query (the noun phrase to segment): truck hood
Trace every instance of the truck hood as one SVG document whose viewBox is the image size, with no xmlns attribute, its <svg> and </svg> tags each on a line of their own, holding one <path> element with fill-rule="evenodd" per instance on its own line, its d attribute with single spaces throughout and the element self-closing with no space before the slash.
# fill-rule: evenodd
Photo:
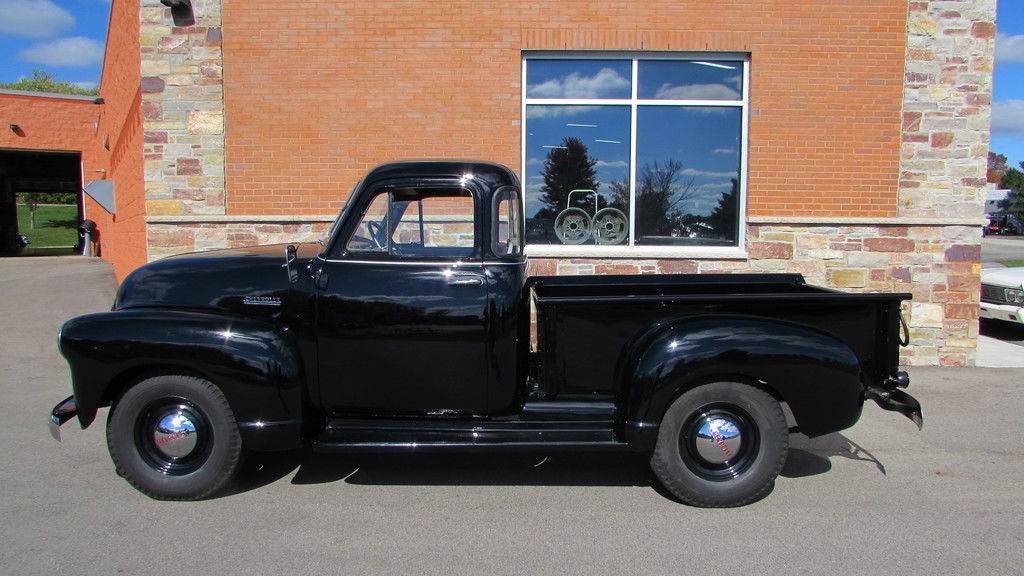
<svg viewBox="0 0 1024 576">
<path fill-rule="evenodd" d="M 981 273 L 981 282 L 985 284 L 1007 288 L 1021 288 L 1024 283 L 1024 267 L 1017 267 L 1013 268 L 1001 268 L 983 269 Z"/>
<path fill-rule="evenodd" d="M 250 247 L 227 249 L 177 255 L 153 262 L 134 271 L 122 282 L 114 304 L 114 309 L 146 307 L 168 307 L 198 309 L 218 309 L 252 316 L 267 317 L 280 310 L 291 289 L 285 265 L 285 244 Z M 296 244 L 298 249 L 296 266 L 303 266 L 323 248 L 318 243 Z"/>
</svg>

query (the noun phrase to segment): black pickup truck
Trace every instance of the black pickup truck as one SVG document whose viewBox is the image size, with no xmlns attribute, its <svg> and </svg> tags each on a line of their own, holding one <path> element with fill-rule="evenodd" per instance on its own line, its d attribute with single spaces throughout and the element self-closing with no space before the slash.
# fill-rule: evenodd
<svg viewBox="0 0 1024 576">
<path fill-rule="evenodd" d="M 84 428 L 108 405 L 107 442 L 117 472 L 149 497 L 197 500 L 217 492 L 235 475 L 245 450 L 268 451 L 308 446 L 318 451 L 445 450 L 631 450 L 646 453 L 658 478 L 679 500 L 699 506 L 739 506 L 766 495 L 784 464 L 791 431 L 817 436 L 854 425 L 867 398 L 921 423 L 921 405 L 903 391 L 909 377 L 898 369 L 902 294 L 850 294 L 808 285 L 799 274 L 528 277 L 519 182 L 507 167 L 481 162 L 424 161 L 387 164 L 371 171 L 353 193 L 323 242 L 233 249 L 175 256 L 142 266 L 123 281 L 111 311 L 74 318 L 63 325 L 58 344 L 70 367 L 74 395 L 57 405 L 50 416 L 51 432 L 60 439 L 60 425 L 75 416 Z"/>
</svg>

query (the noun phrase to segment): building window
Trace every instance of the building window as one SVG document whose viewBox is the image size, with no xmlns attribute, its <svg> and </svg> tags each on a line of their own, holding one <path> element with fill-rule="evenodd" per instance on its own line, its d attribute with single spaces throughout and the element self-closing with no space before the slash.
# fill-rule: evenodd
<svg viewBox="0 0 1024 576">
<path fill-rule="evenodd" d="M 748 61 L 743 55 L 705 55 L 629 54 L 623 55 L 526 53 L 523 62 L 523 137 L 524 211 L 527 243 L 535 253 L 593 255 L 639 255 L 645 251 L 679 255 L 739 251 L 744 241 L 743 213 L 745 185 Z"/>
</svg>

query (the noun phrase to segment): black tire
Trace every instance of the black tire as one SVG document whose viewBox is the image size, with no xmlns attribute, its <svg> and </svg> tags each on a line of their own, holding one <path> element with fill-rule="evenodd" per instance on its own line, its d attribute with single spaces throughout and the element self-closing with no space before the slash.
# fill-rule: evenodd
<svg viewBox="0 0 1024 576">
<path fill-rule="evenodd" d="M 230 481 L 238 470 L 242 454 L 242 443 L 234 415 L 223 393 L 211 382 L 195 377 L 176 375 L 162 375 L 149 378 L 128 389 L 112 409 L 107 422 L 107 443 L 116 471 L 141 492 L 155 499 L 170 500 L 198 500 L 216 493 Z M 178 429 L 159 426 L 167 417 Z M 187 454 L 174 456 L 167 454 L 167 449 L 180 453 L 188 449 Z"/>
<path fill-rule="evenodd" d="M 651 468 L 667 490 L 684 503 L 701 507 L 726 507 L 741 506 L 758 500 L 770 492 L 786 460 L 789 440 L 788 426 L 779 401 L 762 390 L 742 383 L 720 382 L 697 387 L 681 395 L 668 409 L 660 426 L 656 446 L 651 458 Z"/>
</svg>

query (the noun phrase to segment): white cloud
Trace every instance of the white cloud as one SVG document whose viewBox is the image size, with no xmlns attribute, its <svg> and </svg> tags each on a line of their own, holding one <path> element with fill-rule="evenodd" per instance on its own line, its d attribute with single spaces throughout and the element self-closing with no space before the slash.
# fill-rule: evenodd
<svg viewBox="0 0 1024 576">
<path fill-rule="evenodd" d="M 609 68 L 603 68 L 592 76 L 584 76 L 577 73 L 571 73 L 563 79 L 552 79 L 529 88 L 526 97 L 535 98 L 600 98 L 612 93 L 627 90 L 630 86 L 630 80 L 624 77 L 614 70 Z"/>
<path fill-rule="evenodd" d="M 737 176 L 736 171 L 727 171 L 721 172 L 707 171 L 690 168 L 686 168 L 679 172 L 680 174 L 688 176 L 696 176 L 714 178 L 718 178 L 722 177 L 729 178 L 733 178 Z"/>
<path fill-rule="evenodd" d="M 593 106 L 575 106 L 553 105 L 529 105 L 527 108 L 527 119 L 553 118 L 565 116 L 572 116 L 592 110 Z"/>
<path fill-rule="evenodd" d="M 737 154 L 737 150 L 733 148 L 715 148 L 712 153 L 718 154 L 729 155 L 733 155 Z"/>
<path fill-rule="evenodd" d="M 731 181 L 729 182 L 715 182 L 702 184 L 696 187 L 696 190 L 704 192 L 718 192 L 731 190 L 733 186 Z"/>
<path fill-rule="evenodd" d="M 676 86 L 665 82 L 656 92 L 655 98 L 660 99 L 685 99 L 708 100 L 737 100 L 741 98 L 739 92 L 732 88 L 723 84 L 718 83 L 708 84 L 693 84 Z"/>
<path fill-rule="evenodd" d="M 994 101 L 992 108 L 992 133 L 1006 133 L 1024 136 L 1024 100 L 1018 99 L 1014 100 Z"/>
<path fill-rule="evenodd" d="M 996 38 L 995 57 L 997 64 L 1018 63 L 1024 63 L 1024 34 L 1014 35 L 1010 35 L 999 33 Z"/>
<path fill-rule="evenodd" d="M 19 58 L 29 62 L 51 66 L 75 67 L 88 66 L 100 63 L 103 58 L 104 47 L 99 41 L 84 37 L 69 37 L 47 42 L 36 43 L 18 53 Z"/>
<path fill-rule="evenodd" d="M 598 167 L 621 168 L 624 168 L 628 166 L 628 162 L 624 161 L 609 161 L 597 160 L 595 166 Z"/>
<path fill-rule="evenodd" d="M 75 18 L 71 13 L 56 5 L 50 0 L 0 0 L 0 36 L 11 36 L 33 38 L 44 38 L 56 36 L 75 27 Z"/>
</svg>

